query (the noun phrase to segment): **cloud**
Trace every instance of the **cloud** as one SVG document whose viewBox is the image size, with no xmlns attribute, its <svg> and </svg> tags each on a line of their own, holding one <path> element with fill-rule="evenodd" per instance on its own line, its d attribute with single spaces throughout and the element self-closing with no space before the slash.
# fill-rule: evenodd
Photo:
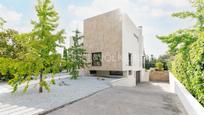
<svg viewBox="0 0 204 115">
<path fill-rule="evenodd" d="M 69 25 L 72 27 L 74 26 L 72 25 L 78 25 L 81 29 L 81 25 L 84 19 L 100 14 L 106 12 L 119 8 L 125 12 L 132 18 L 134 22 L 139 23 L 140 23 L 144 20 L 143 19 L 155 18 L 159 18 L 163 16 L 169 15 L 169 11 L 159 8 L 155 8 L 151 7 L 151 4 L 147 4 L 142 2 L 148 0 L 142 0 L 144 1 L 139 0 L 136 2 L 132 0 L 93 0 L 93 1 L 90 5 L 86 6 L 82 6 L 70 5 L 68 6 L 68 10 L 69 14 L 74 15 L 72 16 L 76 18 L 72 21 L 71 21 Z M 79 22 L 78 23 L 78 24 L 75 23 Z"/>
<path fill-rule="evenodd" d="M 0 4 L 0 17 L 4 18 L 7 22 L 15 22 L 20 20 L 22 16 L 22 14 L 10 9 L 9 9 L 6 7 Z"/>
<path fill-rule="evenodd" d="M 136 26 L 140 26 L 140 25 L 144 26 L 144 33 L 143 31 L 145 42 L 145 46 L 147 54 L 154 54 L 157 56 L 166 52 L 167 48 L 167 46 L 157 39 L 156 40 L 155 35 L 161 35 L 166 34 L 175 30 L 181 27 L 178 22 L 177 20 L 177 22 L 171 17 L 171 13 L 182 9 L 186 9 L 186 7 L 191 6 L 188 4 L 188 0 L 92 0 L 91 4 L 83 6 L 79 5 L 70 5 L 68 6 L 68 10 L 69 14 L 73 17 L 72 21 L 70 21 L 69 25 L 68 23 L 70 31 L 79 27 L 82 32 L 83 30 L 83 20 L 90 17 L 101 14 L 105 12 L 113 10 L 119 8 L 123 10 L 124 12 L 128 14 L 131 19 L 136 25 Z M 154 48 L 151 47 L 156 47 Z"/>
<path fill-rule="evenodd" d="M 185 7 L 189 5 L 189 0 L 150 0 L 151 4 L 153 5 L 160 6 L 164 5 L 168 5 L 176 7 Z"/>
</svg>

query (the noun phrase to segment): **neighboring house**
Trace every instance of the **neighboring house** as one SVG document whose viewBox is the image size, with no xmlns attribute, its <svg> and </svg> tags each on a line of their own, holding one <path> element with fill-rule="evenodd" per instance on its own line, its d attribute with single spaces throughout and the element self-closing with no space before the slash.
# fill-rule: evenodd
<svg viewBox="0 0 204 115">
<path fill-rule="evenodd" d="M 119 9 L 113 11 L 89 18 L 84 21 L 84 46 L 87 51 L 88 55 L 88 60 L 91 64 L 88 69 L 91 75 L 92 74 L 100 76 L 121 76 L 125 77 L 130 76 L 140 76 L 143 68 L 143 59 L 144 53 L 143 42 L 142 27 L 140 26 L 136 27 L 135 25 L 126 14 L 122 13 Z"/>
</svg>

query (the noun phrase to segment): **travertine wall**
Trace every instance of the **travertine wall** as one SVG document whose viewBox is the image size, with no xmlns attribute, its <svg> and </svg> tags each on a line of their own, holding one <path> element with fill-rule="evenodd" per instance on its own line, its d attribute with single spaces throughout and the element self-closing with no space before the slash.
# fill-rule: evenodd
<svg viewBox="0 0 204 115">
<path fill-rule="evenodd" d="M 91 64 L 91 53 L 98 52 L 102 52 L 102 66 L 90 66 L 89 70 L 111 71 L 123 71 L 123 76 L 136 76 L 136 71 L 141 71 L 142 69 L 143 44 L 143 43 L 142 29 L 138 27 L 137 28 L 127 15 L 123 13 L 118 9 L 107 13 L 90 18 L 85 20 L 84 23 L 84 36 L 85 34 L 84 42 L 84 46 L 89 54 L 87 56 L 89 61 Z M 128 53 L 132 53 L 132 66 L 128 66 Z M 129 75 L 128 72 L 130 70 L 132 71 L 132 75 Z M 137 39 L 135 35 L 139 37 Z"/>
<path fill-rule="evenodd" d="M 84 36 L 85 34 L 84 42 L 84 46 L 86 49 L 88 53 L 88 58 L 90 63 L 91 61 L 91 53 L 98 52 L 102 52 L 102 66 L 92 66 L 88 69 L 93 70 L 106 70 L 121 71 L 122 69 L 122 17 L 119 10 L 115 10 L 111 12 L 110 12 L 87 19 L 84 22 Z"/>
<path fill-rule="evenodd" d="M 150 81 L 154 81 L 167 82 L 169 81 L 169 72 L 167 71 L 156 71 L 152 70 L 151 72 L 150 70 L 149 77 Z"/>
</svg>

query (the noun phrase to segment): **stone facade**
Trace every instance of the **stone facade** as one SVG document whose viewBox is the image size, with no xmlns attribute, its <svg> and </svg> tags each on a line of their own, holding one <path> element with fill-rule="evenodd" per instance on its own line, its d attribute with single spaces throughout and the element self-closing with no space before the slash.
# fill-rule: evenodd
<svg viewBox="0 0 204 115">
<path fill-rule="evenodd" d="M 87 51 L 88 55 L 87 56 L 90 63 L 92 62 L 92 53 L 101 52 L 102 56 L 101 62 L 101 66 L 92 66 L 91 64 L 88 70 L 92 70 L 97 71 L 98 74 L 107 76 L 110 75 L 110 71 L 118 71 L 123 73 L 123 76 L 134 76 L 136 71 L 141 71 L 142 67 L 143 45 L 143 42 L 142 31 L 141 27 L 136 27 L 134 24 L 127 15 L 123 13 L 118 9 L 104 14 L 89 18 L 85 20 L 84 21 L 84 46 Z M 131 60 L 132 64 L 133 65 L 129 66 L 128 56 L 131 52 L 132 59 Z M 131 71 L 133 72 L 128 72 Z"/>
</svg>

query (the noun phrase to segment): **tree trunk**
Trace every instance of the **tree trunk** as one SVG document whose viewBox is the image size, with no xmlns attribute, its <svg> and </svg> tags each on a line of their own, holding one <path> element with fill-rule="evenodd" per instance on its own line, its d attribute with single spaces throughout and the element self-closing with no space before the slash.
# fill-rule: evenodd
<svg viewBox="0 0 204 115">
<path fill-rule="evenodd" d="M 39 89 L 39 93 L 42 93 L 43 91 L 43 89 L 41 85 L 43 75 L 41 70 L 40 75 L 40 84 Z"/>
</svg>

